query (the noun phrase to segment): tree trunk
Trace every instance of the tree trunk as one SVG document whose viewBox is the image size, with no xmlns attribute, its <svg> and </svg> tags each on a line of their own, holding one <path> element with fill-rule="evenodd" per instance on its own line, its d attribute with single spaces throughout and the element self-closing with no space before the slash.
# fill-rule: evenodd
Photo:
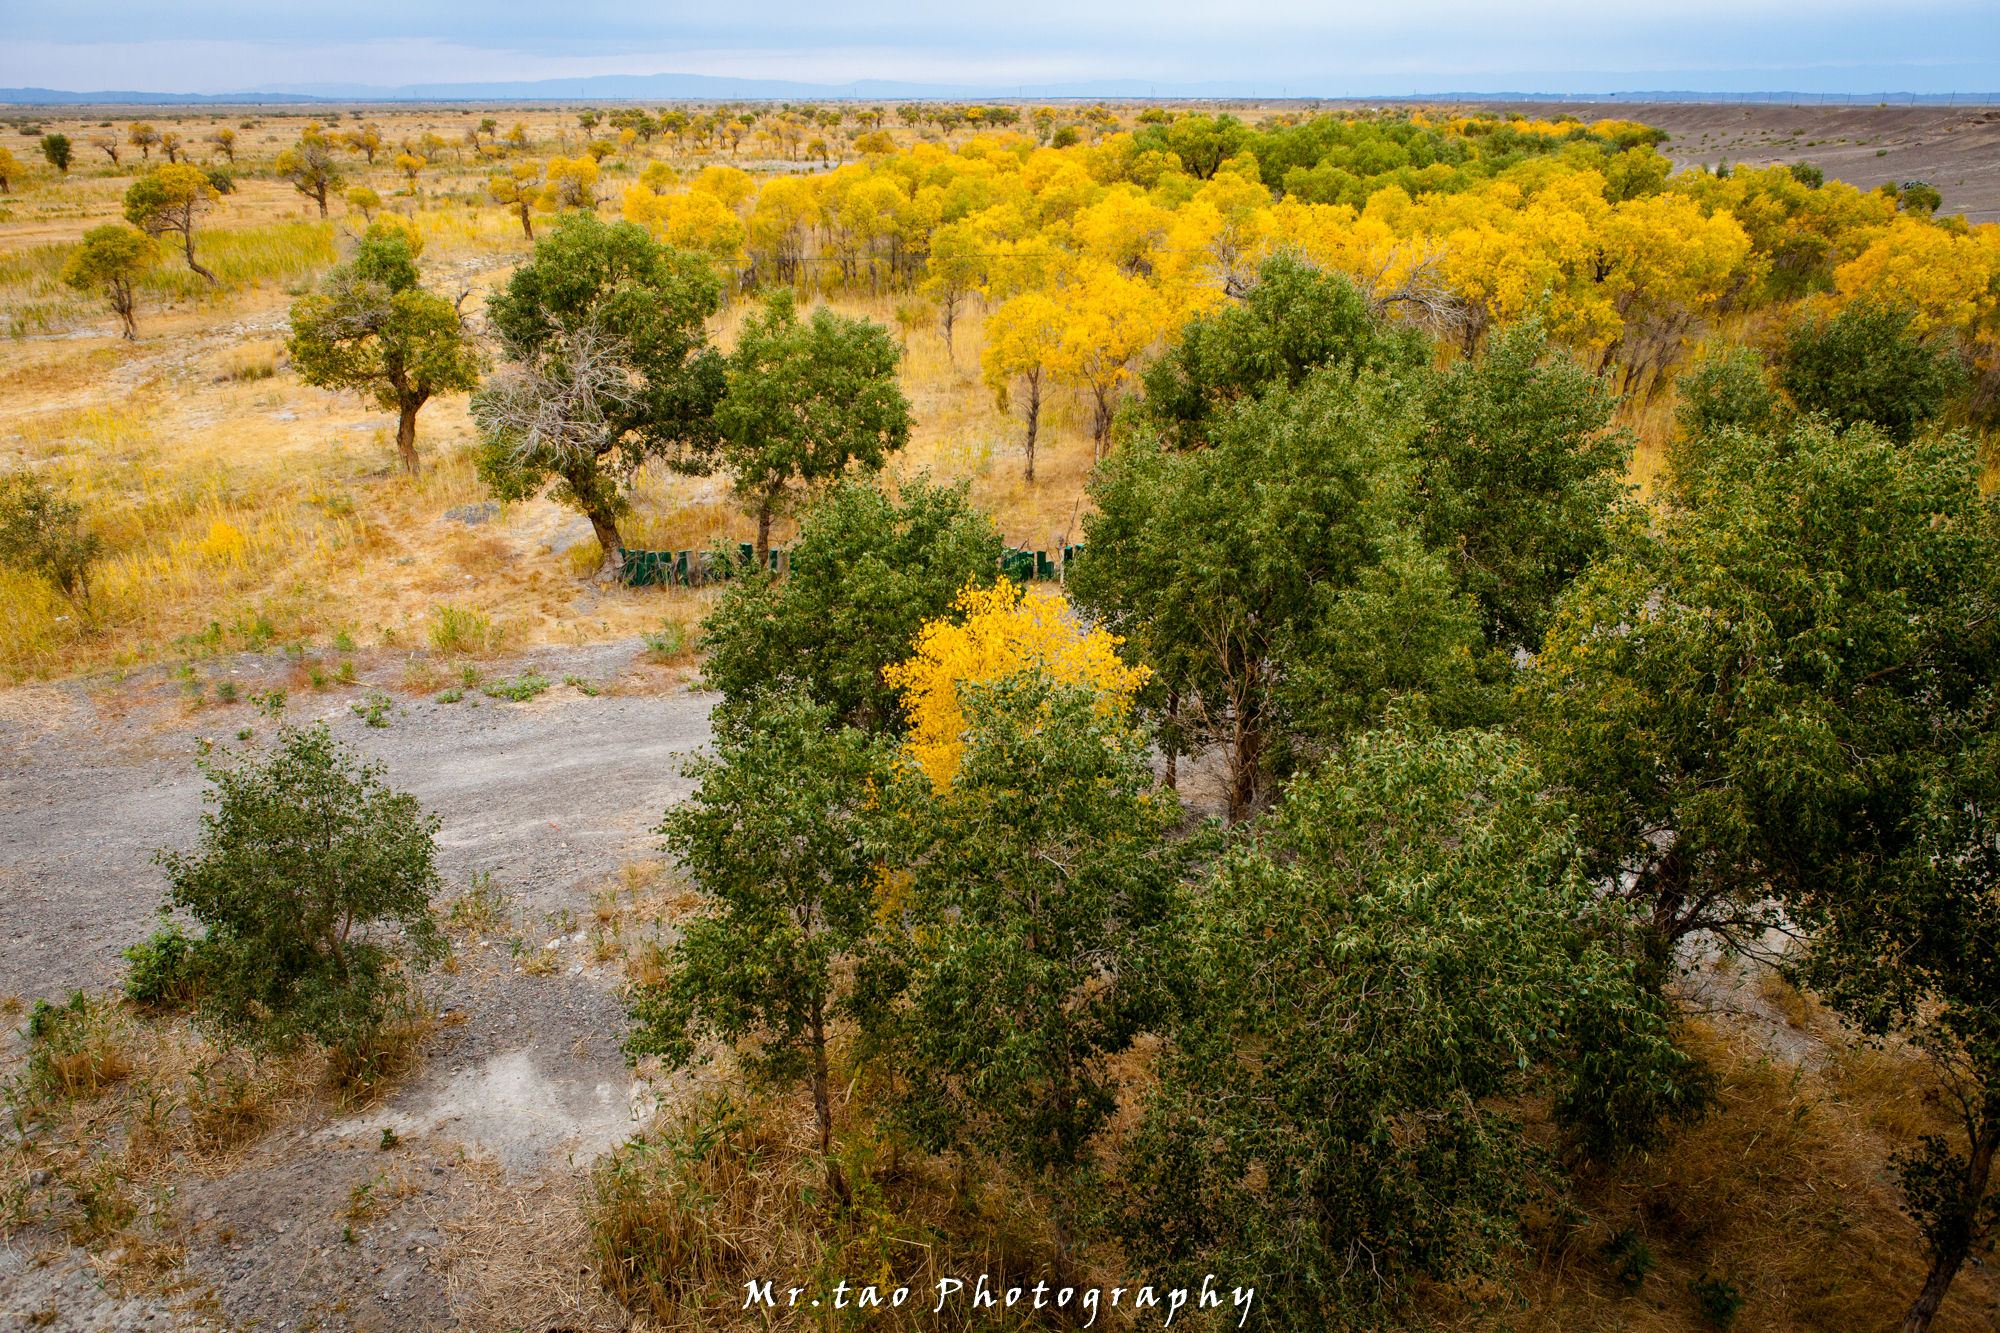
<svg viewBox="0 0 2000 1333">
<path fill-rule="evenodd" d="M 1035 460 L 1041 392 L 1040 371 L 1036 370 L 1026 375 L 1029 393 L 1026 411 L 1026 462 L 1024 479 L 1031 484 L 1034 480 Z"/>
<path fill-rule="evenodd" d="M 1953 1201 L 1958 1217 L 1942 1230 L 1943 1237 L 1925 1284 L 1907 1314 L 1901 1333 L 1926 1333 L 1956 1275 L 1979 1236 L 1976 1228 L 1990 1178 L 1996 1148 L 2000 1146 L 2000 1100 L 1989 1102 L 1984 1111 L 1959 1200 Z"/>
<path fill-rule="evenodd" d="M 814 1059 L 812 1085 L 815 1107 L 820 1133 L 820 1149 L 829 1189 L 845 1203 L 849 1200 L 849 1191 L 840 1165 L 831 1155 L 832 1121 L 830 1099 L 830 1090 L 823 1011 L 820 1001 L 815 997 L 811 1015 L 811 1035 Z"/>
<path fill-rule="evenodd" d="M 316 198 L 321 216 L 324 220 L 328 215 L 328 189 L 323 183 L 316 192 Z"/>
<path fill-rule="evenodd" d="M 203 277 L 213 285 L 220 285 L 216 275 L 200 263 L 195 256 L 193 231 L 191 226 L 183 233 L 185 242 L 184 250 L 186 261 L 190 269 Z"/>
<path fill-rule="evenodd" d="M 420 470 L 416 446 L 416 420 L 421 401 L 405 395 L 399 406 L 399 417 L 397 433 L 397 446 L 406 471 L 412 476 L 418 475 Z"/>
<path fill-rule="evenodd" d="M 111 296 L 114 310 L 121 318 L 123 325 L 123 336 L 128 340 L 136 341 L 136 327 L 134 313 L 134 293 L 129 280 L 117 279 L 111 285 Z"/>
<path fill-rule="evenodd" d="M 1247 817 L 1254 800 L 1257 770 L 1261 759 L 1262 737 L 1261 718 L 1255 703 L 1238 702 L 1235 712 L 1230 759 L 1230 784 L 1228 796 L 1228 823 L 1235 824 Z"/>
<path fill-rule="evenodd" d="M 519 204 L 520 217 L 526 239 L 533 241 L 533 235 L 531 217 L 531 206 L 525 199 Z"/>
<path fill-rule="evenodd" d="M 767 571 L 769 563 L 770 533 L 773 521 L 773 508 L 777 492 L 767 492 L 758 510 L 758 531 L 755 546 L 755 566 L 760 571 Z"/>
<path fill-rule="evenodd" d="M 1110 386 L 1093 387 L 1095 406 L 1093 425 L 1093 435 L 1095 443 L 1095 457 L 1101 461 L 1107 453 L 1112 416 L 1109 401 Z"/>
<path fill-rule="evenodd" d="M 605 511 L 593 507 L 586 512 L 603 553 L 604 561 L 596 576 L 600 581 L 615 582 L 622 579 L 624 568 L 624 547 L 615 516 Z"/>
<path fill-rule="evenodd" d="M 1180 696 L 1178 687 L 1169 689 L 1167 705 L 1167 725 L 1165 737 L 1165 770 L 1164 785 L 1169 790 L 1177 791 L 1178 717 Z"/>
</svg>

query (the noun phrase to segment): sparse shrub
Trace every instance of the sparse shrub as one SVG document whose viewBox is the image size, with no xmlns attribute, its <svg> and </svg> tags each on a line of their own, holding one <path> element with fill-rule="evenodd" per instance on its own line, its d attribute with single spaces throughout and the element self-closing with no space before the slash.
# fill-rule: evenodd
<svg viewBox="0 0 2000 1333">
<path fill-rule="evenodd" d="M 332 645 L 337 652 L 350 653 L 356 651 L 356 644 L 350 632 L 343 630 L 336 633 L 332 641 Z"/>
<path fill-rule="evenodd" d="M 684 623 L 668 618 L 662 618 L 659 632 L 646 632 L 641 635 L 649 654 L 655 661 L 666 662 L 679 657 L 688 650 L 692 637 Z"/>
<path fill-rule="evenodd" d="M 226 705 L 235 703 L 238 698 L 238 688 L 235 682 L 226 680 L 219 683 L 217 687 L 217 695 L 220 702 Z"/>
<path fill-rule="evenodd" d="M 1654 1254 L 1635 1228 L 1627 1227 L 1614 1234 L 1603 1248 L 1604 1257 L 1612 1266 L 1623 1289 L 1629 1293 L 1637 1291 L 1655 1266 L 1656 1260 Z"/>
<path fill-rule="evenodd" d="M 580 676 L 571 674 L 564 676 L 563 683 L 576 689 L 587 696 L 596 696 L 601 692 L 595 684 Z"/>
<path fill-rule="evenodd" d="M 75 990 L 66 1006 L 52 1006 L 45 1000 L 38 1001 L 31 1013 L 28 1031 L 34 1045 L 28 1060 L 28 1082 L 46 1094 L 70 1097 L 94 1097 L 132 1072 L 132 1063 L 112 1022 L 115 1012 L 111 1006 Z"/>
<path fill-rule="evenodd" d="M 471 888 L 450 905 L 448 920 L 453 927 L 480 933 L 493 933 L 508 919 L 508 895 L 505 889 L 493 883 L 491 871 L 474 872 Z"/>
<path fill-rule="evenodd" d="M 1698 1313 L 1712 1327 L 1724 1330 L 1730 1329 L 1746 1303 L 1746 1299 L 1731 1281 L 1711 1275 L 1689 1280 L 1688 1286 L 1694 1296 Z"/>
<path fill-rule="evenodd" d="M 357 670 L 354 663 L 350 660 L 343 660 L 335 671 L 334 678 L 338 683 L 351 685 L 357 681 Z"/>
<path fill-rule="evenodd" d="M 350 706 L 353 713 L 364 720 L 369 727 L 382 728 L 389 726 L 387 718 L 394 701 L 385 693 L 372 689 L 364 697 L 364 701 Z"/>
<path fill-rule="evenodd" d="M 763 1125 L 723 1095 L 691 1107 L 670 1129 L 638 1136 L 608 1156 L 593 1174 L 590 1214 L 593 1249 L 605 1289 L 631 1307 L 671 1322 L 685 1302 L 698 1301 L 702 1293 L 733 1288 L 748 1257 L 746 1242 L 755 1220 L 781 1185 L 767 1153 Z"/>
<path fill-rule="evenodd" d="M 513 681 L 503 680 L 489 683 L 483 691 L 489 697 L 506 699 L 515 702 L 526 702 L 549 688 L 552 683 L 535 668 L 530 668 Z"/>
<path fill-rule="evenodd" d="M 442 703 L 456 703 L 464 700 L 465 690 L 458 688 L 453 688 L 440 692 L 436 697 L 436 701 Z"/>
<path fill-rule="evenodd" d="M 39 477 L 19 472 L 0 481 L 0 564 L 24 573 L 45 577 L 78 611 L 88 614 L 90 573 L 101 552 L 100 537 L 84 528 L 82 507 Z"/>
<path fill-rule="evenodd" d="M 492 635 L 491 618 L 477 611 L 444 605 L 433 606 L 429 638 L 433 648 L 441 652 L 474 654 L 486 650 Z"/>
</svg>

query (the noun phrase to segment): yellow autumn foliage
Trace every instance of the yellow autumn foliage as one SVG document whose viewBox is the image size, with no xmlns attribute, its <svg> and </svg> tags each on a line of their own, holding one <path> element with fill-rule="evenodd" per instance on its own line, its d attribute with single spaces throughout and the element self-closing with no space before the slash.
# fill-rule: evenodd
<svg viewBox="0 0 2000 1333">
<path fill-rule="evenodd" d="M 1059 593 L 1041 588 L 1024 589 L 1004 582 L 988 588 L 968 587 L 957 600 L 963 623 L 940 620 L 926 624 L 918 637 L 914 656 L 885 673 L 889 684 L 901 693 L 912 724 L 903 748 L 941 793 L 951 786 L 963 754 L 965 723 L 959 692 L 962 685 L 999 680 L 1025 670 L 1039 670 L 1064 683 L 1093 690 L 1106 714 L 1123 713 L 1151 673 L 1144 667 L 1127 667 L 1117 656 L 1118 637 L 1084 625 Z"/>
</svg>

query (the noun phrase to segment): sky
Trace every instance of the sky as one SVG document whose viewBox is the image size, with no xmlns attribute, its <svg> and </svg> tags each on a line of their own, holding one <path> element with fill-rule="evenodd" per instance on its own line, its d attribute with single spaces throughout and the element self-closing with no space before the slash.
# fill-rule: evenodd
<svg viewBox="0 0 2000 1333">
<path fill-rule="evenodd" d="M 1003 5 L 780 0 L 728 5 L 709 0 L 491 0 L 475 5 L 434 0 L 351 0 L 307 6 L 259 0 L 77 0 L 63 5 L 22 3 L 7 19 L 8 40 L 0 45 L 0 87 L 195 93 L 301 90 L 319 84 L 396 85 L 585 78 L 593 75 L 674 73 L 831 84 L 880 79 L 1022 91 L 1114 83 L 1131 92 L 1142 83 L 1163 95 L 1228 86 L 1248 95 L 1361 96 L 1456 91 L 1612 92 L 1617 91 L 2000 92 L 2000 5 L 1991 0 L 1686 0 L 1608 5 L 1601 0 L 1432 1 L 1424 5 L 1351 0 L 1096 0 L 1019 0 Z"/>
</svg>

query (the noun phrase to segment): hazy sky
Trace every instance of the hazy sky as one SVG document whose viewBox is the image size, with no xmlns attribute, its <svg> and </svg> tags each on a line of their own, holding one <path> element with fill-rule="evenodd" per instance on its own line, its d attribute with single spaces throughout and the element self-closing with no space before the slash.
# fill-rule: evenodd
<svg viewBox="0 0 2000 1333">
<path fill-rule="evenodd" d="M 2000 5 L 1991 0 L 1905 0 L 1898 4 L 1807 0 L 1693 0 L 1633 5 L 1591 0 L 1515 0 L 1511 3 L 1251 0 L 1230 4 L 1184 0 L 1017 0 L 1011 4 L 859 3 L 854 0 L 765 0 L 751 5 L 679 0 L 494 0 L 476 5 L 430 0 L 343 0 L 306 6 L 260 0 L 80 0 L 12 6 L 0 52 L 0 86 L 208 93 L 331 81 L 386 85 L 674 72 L 839 83 L 861 78 L 996 85 L 1143 79 L 1167 88 L 1221 80 L 1296 94 L 1356 94 L 1459 90 L 1612 91 L 1637 89 L 2000 92 Z"/>
</svg>

